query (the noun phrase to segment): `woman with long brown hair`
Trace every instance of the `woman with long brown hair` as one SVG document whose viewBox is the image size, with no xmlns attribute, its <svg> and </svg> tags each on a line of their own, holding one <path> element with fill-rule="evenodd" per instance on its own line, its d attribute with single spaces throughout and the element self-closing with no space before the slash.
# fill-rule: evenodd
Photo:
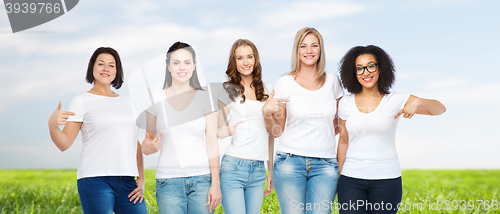
<svg viewBox="0 0 500 214">
<path fill-rule="evenodd" d="M 232 46 L 226 73 L 229 80 L 223 84 L 231 102 L 228 106 L 220 106 L 218 138 L 224 138 L 232 135 L 232 140 L 222 159 L 221 168 L 221 177 L 222 205 L 225 213 L 245 214 L 260 214 L 264 193 L 266 175 L 264 161 L 268 161 L 269 174 L 268 179 L 268 188 L 265 192 L 267 196 L 272 190 L 272 158 L 274 138 L 268 134 L 262 113 L 262 109 L 268 97 L 270 86 L 262 82 L 262 67 L 259 60 L 259 55 L 256 47 L 250 40 L 239 39 Z M 233 122 L 229 126 L 229 120 L 226 124 L 225 118 L 228 114 Z"/>
</svg>

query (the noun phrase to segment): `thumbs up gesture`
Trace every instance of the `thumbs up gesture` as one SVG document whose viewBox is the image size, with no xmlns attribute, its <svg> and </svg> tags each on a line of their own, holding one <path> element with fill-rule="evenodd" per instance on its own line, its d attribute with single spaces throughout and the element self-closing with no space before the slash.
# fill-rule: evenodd
<svg viewBox="0 0 500 214">
<path fill-rule="evenodd" d="M 70 116 L 75 116 L 75 113 L 66 111 L 61 111 L 62 103 L 63 102 L 59 101 L 59 105 L 49 118 L 48 123 L 50 128 L 51 127 L 55 127 L 61 125 L 65 125 L 67 120 L 69 117 Z"/>
</svg>

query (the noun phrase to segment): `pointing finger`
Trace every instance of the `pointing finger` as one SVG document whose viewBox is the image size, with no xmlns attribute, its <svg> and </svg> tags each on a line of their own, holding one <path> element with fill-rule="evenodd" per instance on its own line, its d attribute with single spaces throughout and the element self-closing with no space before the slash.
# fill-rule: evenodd
<svg viewBox="0 0 500 214">
<path fill-rule="evenodd" d="M 399 112 L 398 113 L 394 118 L 395 119 L 399 117 L 403 112 L 403 110 L 402 110 Z"/>
<path fill-rule="evenodd" d="M 275 92 L 274 88 L 270 96 L 269 97 L 271 100 L 274 96 Z"/>
<path fill-rule="evenodd" d="M 280 98 L 276 98 L 277 101 L 282 102 L 290 102 L 290 100 L 288 99 Z"/>
<path fill-rule="evenodd" d="M 231 125 L 234 127 L 235 127 L 240 124 L 246 122 L 244 121 L 239 121 Z"/>
<path fill-rule="evenodd" d="M 160 132 L 158 135 L 157 134 L 155 138 L 159 138 L 163 133 L 164 132 Z"/>
</svg>

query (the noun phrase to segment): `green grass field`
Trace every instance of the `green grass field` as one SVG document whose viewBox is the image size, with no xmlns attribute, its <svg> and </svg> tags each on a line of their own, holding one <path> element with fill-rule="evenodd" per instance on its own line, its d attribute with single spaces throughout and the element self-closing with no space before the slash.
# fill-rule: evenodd
<svg viewBox="0 0 500 214">
<path fill-rule="evenodd" d="M 399 213 L 500 213 L 499 205 L 500 201 L 499 193 L 500 185 L 500 170 L 403 170 L 403 198 L 402 203 L 408 210 L 400 210 Z M 76 180 L 76 170 L 0 170 L 0 213 L 82 213 L 77 191 Z M 158 213 L 155 197 L 155 187 L 154 170 L 146 170 L 146 186 L 145 199 L 149 213 Z M 261 213 L 280 213 L 277 199 L 275 193 L 265 197 Z M 221 205 L 214 213 L 223 213 Z M 332 213 L 339 213 L 335 209 Z"/>
</svg>

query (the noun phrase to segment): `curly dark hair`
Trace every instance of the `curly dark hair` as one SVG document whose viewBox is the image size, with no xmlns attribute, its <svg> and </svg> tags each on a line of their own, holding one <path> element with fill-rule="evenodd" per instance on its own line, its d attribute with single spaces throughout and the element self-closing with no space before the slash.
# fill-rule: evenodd
<svg viewBox="0 0 500 214">
<path fill-rule="evenodd" d="M 248 46 L 252 48 L 253 54 L 255 58 L 255 62 L 254 69 L 252 73 L 253 78 L 252 81 L 251 86 L 255 91 L 256 99 L 259 101 L 266 101 L 269 96 L 265 94 L 264 85 L 262 81 L 262 67 L 260 61 L 258 52 L 256 47 L 251 41 L 244 39 L 239 39 L 232 45 L 227 68 L 226 73 L 229 80 L 224 83 L 224 87 L 229 96 L 231 100 L 235 101 L 235 98 L 241 95 L 243 99 L 242 99 L 241 103 L 245 102 L 246 98 L 244 94 L 245 89 L 241 82 L 241 78 L 240 74 L 237 70 L 236 65 L 236 57 L 235 53 L 237 48 L 243 46 Z M 231 84 L 234 87 L 230 87 Z"/>
<path fill-rule="evenodd" d="M 357 46 L 350 49 L 341 60 L 339 68 L 340 72 L 341 80 L 343 87 L 347 89 L 351 93 L 355 94 L 361 92 L 362 88 L 361 84 L 358 82 L 356 72 L 356 60 L 358 56 L 365 54 L 370 54 L 376 57 L 378 65 L 379 76 L 378 83 L 378 88 L 381 94 L 390 94 L 389 90 L 392 86 L 395 80 L 395 67 L 391 58 L 384 50 L 377 46 L 373 45 L 369 45 L 367 46 Z"/>
</svg>

